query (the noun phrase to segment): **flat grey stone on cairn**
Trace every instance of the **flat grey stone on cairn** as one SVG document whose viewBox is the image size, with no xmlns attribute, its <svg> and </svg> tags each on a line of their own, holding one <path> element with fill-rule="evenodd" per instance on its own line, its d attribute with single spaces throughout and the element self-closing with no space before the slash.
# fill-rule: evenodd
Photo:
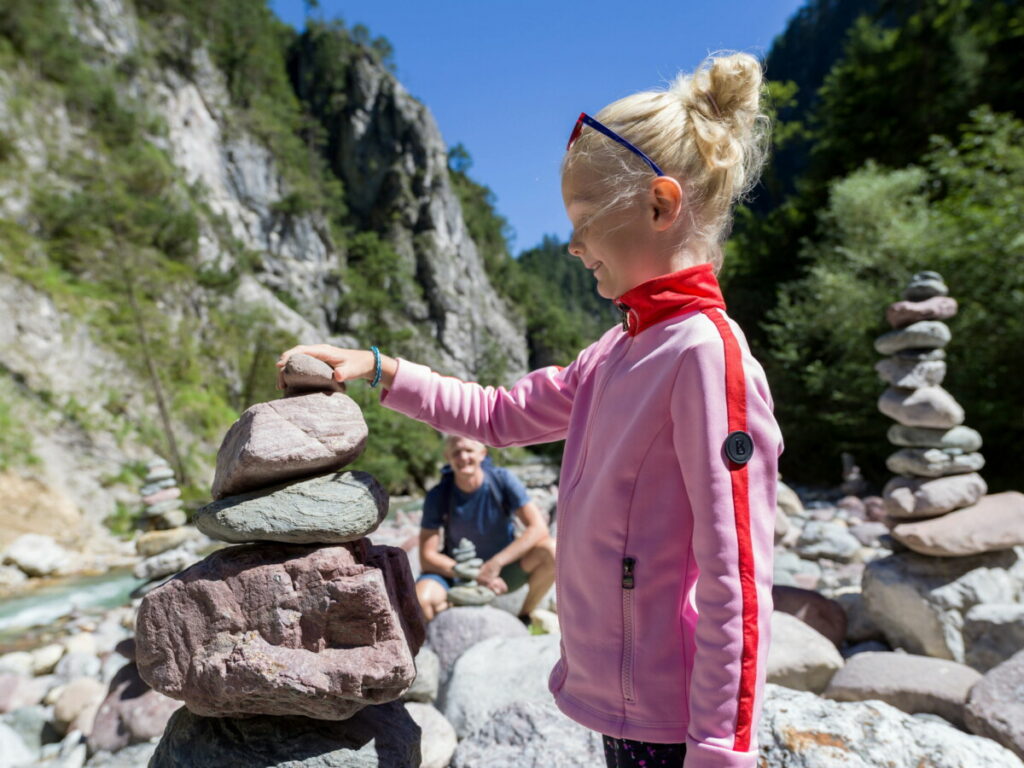
<svg viewBox="0 0 1024 768">
<path fill-rule="evenodd" d="M 833 642 L 796 617 L 779 611 L 774 611 L 771 620 L 772 641 L 769 650 L 767 666 L 767 681 L 788 687 L 819 693 L 825 689 L 833 675 L 843 667 L 843 659 Z"/>
<path fill-rule="evenodd" d="M 339 723 L 298 716 L 261 716 L 241 718 L 203 717 L 182 708 L 173 715 L 150 763 L 150 768 L 338 768 L 418 768 L 420 764 L 420 729 L 399 701 L 368 707 Z"/>
<path fill-rule="evenodd" d="M 937 296 L 947 296 L 949 291 L 941 275 L 937 272 L 928 270 L 914 274 L 903 294 L 903 299 L 914 302 L 921 302 Z"/>
<path fill-rule="evenodd" d="M 958 557 L 1008 549 L 1024 544 L 1024 494 L 1012 491 L 985 496 L 976 504 L 938 517 L 917 522 L 899 524 L 892 529 L 893 538 L 917 553 L 941 557 Z"/>
<path fill-rule="evenodd" d="M 439 658 L 441 685 L 446 682 L 453 666 L 458 657 L 469 648 L 485 639 L 493 637 L 522 637 L 530 634 L 522 622 L 507 612 L 485 606 L 481 607 L 456 607 L 440 612 L 427 626 L 427 642 Z"/>
<path fill-rule="evenodd" d="M 894 474 L 933 478 L 959 474 L 976 473 L 984 467 L 984 457 L 976 452 L 967 454 L 953 453 L 933 448 L 902 448 L 889 456 L 886 461 L 887 468 Z"/>
<path fill-rule="evenodd" d="M 389 497 L 377 480 L 367 473 L 349 471 L 330 474 L 220 499 L 200 509 L 192 519 L 198 529 L 212 538 L 233 543 L 264 541 L 304 544 L 338 544 L 357 540 L 376 530 L 388 513 Z"/>
<path fill-rule="evenodd" d="M 951 661 L 904 653 L 888 652 L 864 652 L 850 657 L 843 668 L 836 672 L 823 695 L 838 701 L 864 701 L 872 699 L 881 700 L 909 714 L 930 713 L 937 715 L 960 728 L 964 728 L 964 707 L 971 687 L 981 679 L 981 674 L 968 666 Z"/>
<path fill-rule="evenodd" d="M 524 701 L 512 703 L 495 710 L 490 720 L 458 743 L 450 768 L 574 768 L 578 766 L 596 766 L 604 763 L 604 750 L 600 734 L 570 720 L 550 701 Z"/>
<path fill-rule="evenodd" d="M 951 339 L 951 332 L 945 323 L 938 321 L 919 321 L 903 328 L 887 332 L 877 338 L 874 344 L 876 351 L 883 355 L 891 355 L 905 349 L 935 349 L 945 347 Z"/>
<path fill-rule="evenodd" d="M 941 360 L 931 361 L 918 361 L 891 357 L 882 360 L 876 364 L 875 369 L 882 380 L 894 387 L 909 389 L 914 389 L 926 386 L 936 386 L 941 384 L 946 374 L 946 362 Z"/>
<path fill-rule="evenodd" d="M 290 356 L 281 373 L 285 397 L 290 397 L 317 392 L 329 393 L 333 392 L 344 393 L 346 389 L 344 384 L 334 380 L 332 367 L 321 360 L 305 354 L 300 353 Z"/>
<path fill-rule="evenodd" d="M 987 492 L 987 485 L 979 474 L 972 473 L 933 479 L 927 478 L 895 477 L 889 480 L 883 490 L 883 496 L 887 515 L 892 518 L 916 518 L 933 517 L 977 503 Z"/>
<path fill-rule="evenodd" d="M 552 698 L 547 685 L 550 672 L 560 657 L 560 635 L 546 634 L 513 638 L 493 637 L 476 644 L 459 657 L 443 693 L 441 709 L 446 718 L 451 722 L 460 738 L 464 738 L 491 720 L 495 711 L 512 703 L 526 701 L 547 702 Z"/>
<path fill-rule="evenodd" d="M 1024 689 L 1024 649 L 988 672 L 980 682 L 972 688 L 966 707 L 966 723 L 969 730 L 973 733 L 994 739 L 1024 759 L 1024 697 L 1021 693 Z"/>
<path fill-rule="evenodd" d="M 758 732 L 759 752 L 757 768 L 970 768 L 1024 768 L 1024 763 L 1011 752 L 992 740 L 966 734 L 949 726 L 909 715 L 883 702 L 838 702 L 812 694 L 767 684 L 763 713 Z"/>
<path fill-rule="evenodd" d="M 414 656 L 424 639 L 423 621 L 404 550 L 392 547 L 370 546 L 365 539 L 340 546 L 303 546 L 265 543 L 227 548 L 214 553 L 145 596 L 136 623 L 137 661 L 142 678 L 157 691 L 182 701 L 195 714 L 218 717 L 237 717 L 254 714 L 307 716 L 327 720 L 347 719 L 365 706 L 398 699 L 415 679 Z"/>
<path fill-rule="evenodd" d="M 883 414 L 906 426 L 940 429 L 948 429 L 960 425 L 964 420 L 965 415 L 963 409 L 947 391 L 939 386 L 929 386 L 913 390 L 890 387 L 879 397 L 878 408 Z"/>
<path fill-rule="evenodd" d="M 985 603 L 1011 603 L 1024 601 L 1024 546 L 1012 549 L 962 557 L 937 558 L 910 552 L 903 552 L 872 561 L 865 568 L 862 585 L 864 602 L 869 616 L 883 632 L 891 647 L 901 647 L 910 652 L 965 663 L 969 661 L 968 639 L 964 634 L 965 616 L 974 606 Z"/>
<path fill-rule="evenodd" d="M 212 498 L 220 499 L 296 479 L 340 469 L 355 460 L 363 451 L 367 436 L 367 428 L 360 409 L 352 399 L 343 394 L 313 393 L 250 406 L 227 432 L 218 452 L 215 476 L 212 487 Z"/>
<path fill-rule="evenodd" d="M 966 453 L 977 451 L 982 447 L 982 441 L 980 434 L 975 430 L 965 426 L 958 426 L 948 429 L 932 429 L 917 427 L 910 427 L 899 424 L 892 424 L 887 433 L 887 438 L 891 444 L 904 447 L 935 448 L 946 450 L 956 450 Z"/>
<path fill-rule="evenodd" d="M 1024 602 L 1016 603 L 991 603 L 977 605 L 965 614 L 963 632 L 967 649 L 966 659 L 967 664 L 978 670 L 985 672 L 1005 662 L 1018 652 L 1024 649 Z M 1024 706 L 1024 688 L 1020 700 Z"/>
</svg>

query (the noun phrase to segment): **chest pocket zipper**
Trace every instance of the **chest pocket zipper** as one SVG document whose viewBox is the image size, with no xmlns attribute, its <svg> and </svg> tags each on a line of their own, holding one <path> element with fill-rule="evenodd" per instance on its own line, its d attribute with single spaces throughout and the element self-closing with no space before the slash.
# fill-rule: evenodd
<svg viewBox="0 0 1024 768">
<path fill-rule="evenodd" d="M 634 633 L 634 595 L 636 558 L 627 557 L 622 559 L 623 638 L 623 648 L 621 666 L 621 681 L 623 696 L 626 702 L 635 703 L 634 679 L 635 644 Z"/>
</svg>

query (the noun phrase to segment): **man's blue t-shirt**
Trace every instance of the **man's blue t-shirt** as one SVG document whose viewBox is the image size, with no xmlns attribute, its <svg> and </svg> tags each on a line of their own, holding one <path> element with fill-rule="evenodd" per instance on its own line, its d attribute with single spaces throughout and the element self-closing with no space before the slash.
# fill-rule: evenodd
<svg viewBox="0 0 1024 768">
<path fill-rule="evenodd" d="M 451 508 L 445 534 L 443 552 L 450 555 L 450 550 L 464 537 L 476 545 L 476 555 L 486 561 L 513 541 L 515 533 L 512 515 L 529 501 L 527 491 L 519 479 L 506 469 L 492 465 L 484 468 L 484 483 L 475 491 L 468 494 L 458 488 L 450 474 L 428 492 L 424 504 L 421 527 L 425 529 L 438 529 L 444 525 L 444 484 L 451 483 Z"/>
</svg>

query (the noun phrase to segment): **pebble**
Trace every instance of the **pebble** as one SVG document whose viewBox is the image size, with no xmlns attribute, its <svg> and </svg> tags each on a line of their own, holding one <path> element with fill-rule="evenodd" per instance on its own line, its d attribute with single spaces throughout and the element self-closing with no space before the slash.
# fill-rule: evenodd
<svg viewBox="0 0 1024 768">
<path fill-rule="evenodd" d="M 920 321 L 898 330 L 890 331 L 878 337 L 874 343 L 875 350 L 882 355 L 891 355 L 905 349 L 932 349 L 945 347 L 951 339 L 951 332 L 945 323 L 938 321 Z"/>
<path fill-rule="evenodd" d="M 949 429 L 963 423 L 965 415 L 963 409 L 948 392 L 940 386 L 918 388 L 914 390 L 899 389 L 891 387 L 885 390 L 878 400 L 878 409 L 885 415 L 905 426 Z"/>
<path fill-rule="evenodd" d="M 958 455 L 938 449 L 902 448 L 889 456 L 886 461 L 887 468 L 895 474 L 922 477 L 936 478 L 960 474 L 975 473 L 981 470 L 985 463 L 982 454 L 976 452 Z"/>
<path fill-rule="evenodd" d="M 950 429 L 932 429 L 917 427 L 911 427 L 900 424 L 894 424 L 889 427 L 887 434 L 888 441 L 894 445 L 905 447 L 949 449 L 958 449 L 964 452 L 973 452 L 979 450 L 982 445 L 981 435 L 974 429 L 964 426 L 956 426 Z"/>
<path fill-rule="evenodd" d="M 903 294 L 903 298 L 908 301 L 917 302 L 925 301 L 934 297 L 948 295 L 948 289 L 939 273 L 932 271 L 925 271 L 914 274 Z"/>
</svg>

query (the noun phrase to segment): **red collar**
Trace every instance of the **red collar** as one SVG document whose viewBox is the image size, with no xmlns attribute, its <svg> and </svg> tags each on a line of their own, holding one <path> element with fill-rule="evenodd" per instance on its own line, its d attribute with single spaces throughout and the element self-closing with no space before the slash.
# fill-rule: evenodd
<svg viewBox="0 0 1024 768">
<path fill-rule="evenodd" d="M 715 307 L 725 309 L 725 303 L 711 263 L 704 263 L 646 281 L 631 289 L 614 301 L 615 305 L 623 314 L 623 330 L 633 337 L 653 325 L 692 311 Z"/>
</svg>

